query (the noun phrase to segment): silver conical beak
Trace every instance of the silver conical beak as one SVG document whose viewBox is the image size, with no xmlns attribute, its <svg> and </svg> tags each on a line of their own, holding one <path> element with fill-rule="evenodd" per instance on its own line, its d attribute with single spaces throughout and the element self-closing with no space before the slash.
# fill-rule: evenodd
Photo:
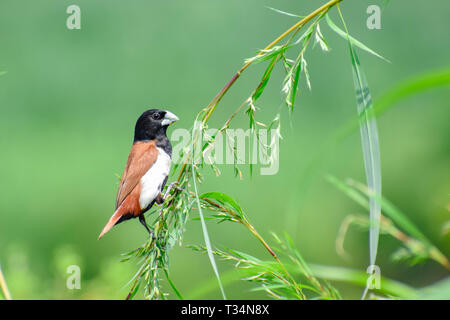
<svg viewBox="0 0 450 320">
<path fill-rule="evenodd" d="M 164 118 L 161 123 L 162 126 L 170 125 L 171 124 L 180 119 L 174 114 L 168 111 L 167 110 Z"/>
</svg>

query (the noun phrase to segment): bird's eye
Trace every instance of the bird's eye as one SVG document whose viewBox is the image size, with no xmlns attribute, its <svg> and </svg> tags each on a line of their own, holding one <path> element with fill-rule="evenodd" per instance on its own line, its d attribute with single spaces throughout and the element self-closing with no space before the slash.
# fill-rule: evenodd
<svg viewBox="0 0 450 320">
<path fill-rule="evenodd" d="M 160 120 L 161 118 L 161 114 L 157 112 L 152 115 L 152 119 L 156 120 Z"/>
</svg>

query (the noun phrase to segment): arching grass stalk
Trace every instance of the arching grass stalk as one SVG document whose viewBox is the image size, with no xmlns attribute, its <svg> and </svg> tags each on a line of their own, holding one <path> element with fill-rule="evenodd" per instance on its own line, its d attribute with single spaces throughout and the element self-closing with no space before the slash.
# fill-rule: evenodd
<svg viewBox="0 0 450 320">
<path fill-rule="evenodd" d="M 259 52 L 257 56 L 262 56 L 283 40 L 290 34 L 294 31 L 297 32 L 306 24 L 314 18 L 326 12 L 331 8 L 343 0 L 332 0 L 317 9 L 299 21 L 288 29 L 282 34 L 268 45 L 264 49 Z M 243 66 L 240 70 L 236 72 L 233 76 L 228 82 L 211 101 L 199 114 L 203 114 L 202 123 L 206 125 L 215 109 L 221 100 L 231 87 L 241 75 L 255 60 L 249 59 Z M 189 155 L 184 162 L 179 172 L 178 182 L 180 182 L 187 166 L 189 162 Z"/>
<path fill-rule="evenodd" d="M 343 0 L 332 0 L 314 11 L 299 21 L 287 30 L 281 35 L 264 48 L 258 55 L 262 55 L 266 52 L 271 49 L 281 41 L 293 31 L 297 31 L 314 18 L 319 15 L 327 11 L 331 8 Z M 248 60 L 243 66 L 231 79 L 225 86 L 213 99 L 205 109 L 206 113 L 204 117 L 205 123 L 208 121 L 217 106 L 223 97 L 240 76 L 253 62 L 252 60 Z"/>
<path fill-rule="evenodd" d="M 218 283 L 223 299 L 226 300 L 226 295 L 221 281 L 220 276 L 214 257 L 212 247 L 209 236 L 204 217 L 200 201 L 196 182 L 197 178 L 195 172 L 195 166 L 194 159 L 192 159 L 191 165 L 193 176 L 192 182 L 193 182 L 195 197 L 195 201 L 196 201 L 201 223 L 204 239 L 205 244 L 210 262 L 214 272 L 217 279 Z M 198 132 L 195 127 L 194 127 L 193 131 L 197 133 Z M 195 143 L 192 142 L 193 148 Z M 197 124 L 197 120 L 194 125 L 195 126 Z M 193 150 L 194 155 L 196 150 Z"/>
</svg>

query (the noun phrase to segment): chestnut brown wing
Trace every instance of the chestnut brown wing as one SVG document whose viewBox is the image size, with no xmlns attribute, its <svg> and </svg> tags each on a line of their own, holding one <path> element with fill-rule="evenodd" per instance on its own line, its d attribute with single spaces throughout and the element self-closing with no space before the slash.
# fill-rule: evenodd
<svg viewBox="0 0 450 320">
<path fill-rule="evenodd" d="M 142 177 L 151 167 L 155 162 L 158 156 L 158 150 L 155 145 L 154 141 L 149 141 L 143 142 L 139 141 L 139 142 L 134 143 L 131 149 L 121 180 L 117 195 L 116 204 L 116 210 L 121 205 L 126 198 L 133 190 L 137 185 Z"/>
</svg>

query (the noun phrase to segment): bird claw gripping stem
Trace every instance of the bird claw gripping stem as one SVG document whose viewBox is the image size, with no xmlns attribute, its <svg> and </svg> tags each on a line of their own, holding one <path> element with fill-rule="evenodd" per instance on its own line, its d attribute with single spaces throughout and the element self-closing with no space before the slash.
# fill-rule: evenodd
<svg viewBox="0 0 450 320">
<path fill-rule="evenodd" d="M 166 191 L 163 196 L 163 202 L 167 199 L 171 191 L 174 187 L 178 185 L 178 182 L 176 181 L 170 184 L 166 190 Z M 177 187 L 176 189 L 179 190 L 183 190 Z"/>
</svg>

